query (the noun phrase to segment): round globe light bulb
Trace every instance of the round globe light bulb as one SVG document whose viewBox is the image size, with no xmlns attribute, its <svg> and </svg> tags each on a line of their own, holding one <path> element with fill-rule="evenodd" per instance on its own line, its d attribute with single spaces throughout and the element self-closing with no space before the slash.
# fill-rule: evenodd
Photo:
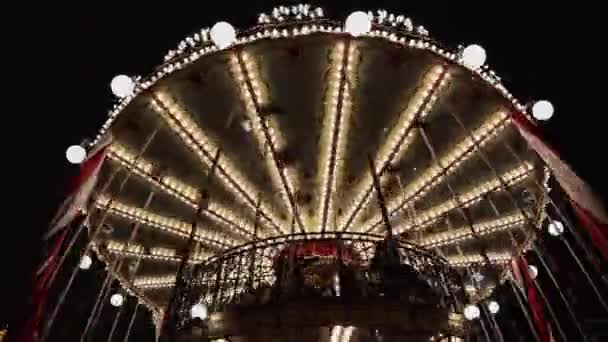
<svg viewBox="0 0 608 342">
<path fill-rule="evenodd" d="M 123 304 L 124 298 L 122 294 L 116 293 L 111 296 L 110 301 L 111 305 L 115 307 L 119 307 Z"/>
<path fill-rule="evenodd" d="M 73 164 L 79 164 L 85 160 L 86 156 L 86 151 L 82 146 L 78 145 L 72 145 L 67 148 L 66 153 L 66 157 L 69 162 Z"/>
<path fill-rule="evenodd" d="M 132 78 L 126 75 L 116 75 L 112 80 L 110 84 L 112 92 L 116 97 L 123 98 L 132 95 L 134 91 L 135 87 L 135 83 Z"/>
<path fill-rule="evenodd" d="M 471 69 L 475 70 L 483 66 L 487 58 L 485 49 L 479 45 L 475 44 L 472 44 L 463 49 L 461 54 L 462 60 L 464 65 Z"/>
<path fill-rule="evenodd" d="M 535 119 L 543 121 L 550 119 L 553 116 L 554 112 L 554 108 L 551 102 L 550 102 L 546 100 L 541 100 L 535 102 L 532 107 L 532 114 Z"/>
<path fill-rule="evenodd" d="M 345 21 L 344 30 L 354 36 L 359 36 L 363 34 L 367 33 L 371 30 L 372 26 L 372 20 L 368 13 L 361 11 L 357 11 L 350 14 Z"/>
<path fill-rule="evenodd" d="M 213 42 L 218 48 L 222 49 L 226 48 L 236 42 L 236 31 L 234 27 L 230 24 L 226 22 L 218 22 L 211 28 L 210 33 L 210 37 Z"/>
<path fill-rule="evenodd" d="M 206 305 L 202 303 L 198 303 L 194 305 L 193 305 L 191 309 L 191 317 L 194 318 L 198 318 L 202 320 L 206 320 L 208 312 L 207 309 Z"/>
<path fill-rule="evenodd" d="M 80 269 L 85 270 L 87 270 L 91 267 L 92 263 L 92 258 L 88 255 L 84 255 L 81 260 L 79 265 Z"/>
<path fill-rule="evenodd" d="M 500 305 L 495 301 L 493 300 L 489 302 L 487 306 L 490 313 L 495 314 L 500 310 Z"/>
<path fill-rule="evenodd" d="M 469 304 L 465 306 L 464 311 L 464 317 L 468 320 L 473 320 L 479 317 L 480 316 L 480 312 L 479 307 L 473 304 Z"/>
<path fill-rule="evenodd" d="M 548 226 L 548 231 L 551 236 L 558 236 L 564 233 L 564 226 L 560 221 L 554 220 L 550 222 Z"/>
<path fill-rule="evenodd" d="M 538 270 L 536 266 L 532 265 L 529 265 L 529 273 L 532 279 L 534 279 L 536 278 L 538 274 Z"/>
</svg>

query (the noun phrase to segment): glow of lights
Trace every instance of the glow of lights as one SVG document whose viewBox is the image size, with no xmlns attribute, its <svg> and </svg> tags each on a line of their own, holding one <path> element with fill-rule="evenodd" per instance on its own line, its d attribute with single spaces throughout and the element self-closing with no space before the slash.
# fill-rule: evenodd
<svg viewBox="0 0 608 342">
<path fill-rule="evenodd" d="M 423 238 L 418 244 L 425 247 L 431 248 L 444 246 L 470 239 L 474 237 L 469 226 L 468 225 L 453 229 L 449 229 L 443 232 L 429 235 Z M 517 213 L 508 215 L 495 219 L 473 224 L 473 230 L 477 235 L 482 236 L 488 235 L 497 232 L 517 227 L 521 225 L 525 224 L 525 218 L 521 213 L 517 212 Z"/>
<path fill-rule="evenodd" d="M 478 128 L 460 142 L 444 155 L 439 158 L 439 162 L 435 163 L 420 176 L 405 187 L 403 192 L 398 194 L 389 200 L 387 206 L 389 210 L 389 215 L 392 216 L 408 208 L 410 203 L 420 199 L 427 193 L 442 181 L 447 176 L 455 172 L 462 163 L 472 157 L 478 146 L 482 147 L 491 141 L 508 125 L 508 115 L 503 111 L 499 111 L 493 114 Z M 361 225 L 363 232 L 371 231 L 382 224 L 382 219 L 377 215 Z"/>
<path fill-rule="evenodd" d="M 546 100 L 541 100 L 535 102 L 532 107 L 532 116 L 538 120 L 544 121 L 549 119 L 553 116 L 554 112 L 554 108 L 551 102 L 550 102 Z"/>
<path fill-rule="evenodd" d="M 500 310 L 500 306 L 494 299 L 487 304 L 488 309 L 491 314 L 496 314 Z"/>
<path fill-rule="evenodd" d="M 123 295 L 119 293 L 116 293 L 111 296 L 110 301 L 111 305 L 115 307 L 119 307 L 123 305 L 124 299 Z"/>
<path fill-rule="evenodd" d="M 108 208 L 108 213 L 112 215 L 122 217 L 152 227 L 157 228 L 163 231 L 185 238 L 189 237 L 192 224 L 173 218 L 161 216 L 143 209 L 131 206 L 115 201 L 109 203 L 107 197 L 99 196 L 95 203 L 98 208 L 103 209 Z M 217 248 L 224 249 L 233 246 L 238 242 L 216 232 L 200 229 L 198 229 L 195 235 L 196 240 Z"/>
<path fill-rule="evenodd" d="M 194 305 L 193 305 L 190 312 L 192 318 L 197 318 L 203 320 L 207 319 L 208 311 L 206 305 L 202 303 L 198 303 Z"/>
<path fill-rule="evenodd" d="M 92 264 L 92 259 L 89 255 L 85 254 L 82 258 L 79 265 L 79 268 L 83 270 L 88 270 Z"/>
<path fill-rule="evenodd" d="M 563 234 L 564 230 L 564 226 L 561 221 L 553 220 L 548 224 L 548 231 L 551 236 L 559 236 Z"/>
<path fill-rule="evenodd" d="M 367 33 L 371 30 L 372 26 L 372 19 L 368 13 L 361 11 L 357 11 L 350 14 L 345 21 L 344 30 L 354 36 L 359 36 Z"/>
<path fill-rule="evenodd" d="M 380 173 L 390 164 L 400 159 L 407 149 L 413 139 L 413 123 L 417 117 L 423 118 L 430 113 L 434 105 L 438 99 L 438 94 L 448 83 L 451 77 L 445 66 L 437 66 L 434 67 L 425 75 L 421 86 L 414 96 L 410 99 L 404 111 L 400 113 L 397 124 L 391 129 L 385 143 L 378 149 L 378 153 L 375 164 L 377 168 L 376 172 Z M 345 221 L 341 226 L 341 230 L 348 230 L 358 213 L 368 204 L 372 197 L 373 182 L 371 176 L 366 173 L 364 180 L 356 186 L 356 195 L 353 204 L 346 210 Z M 364 232 L 366 226 L 370 227 L 367 225 L 361 225 Z M 381 219 L 377 220 L 381 223 Z"/>
<path fill-rule="evenodd" d="M 127 244 L 123 242 L 109 240 L 106 248 L 109 253 L 123 256 L 140 258 L 154 260 L 176 262 L 180 262 L 181 258 L 177 256 L 177 251 L 172 249 L 164 248 L 160 247 L 150 248 L 150 253 L 145 253 L 145 248 L 142 246 L 134 244 Z M 196 264 L 212 256 L 210 255 L 212 254 L 202 251 L 198 253 L 194 253 L 188 261 L 190 263 Z"/>
<path fill-rule="evenodd" d="M 473 44 L 468 46 L 463 50 L 461 55 L 462 59 L 464 65 L 471 69 L 476 70 L 480 68 L 484 64 L 486 60 L 486 52 L 484 48 L 477 44 Z"/>
<path fill-rule="evenodd" d="M 223 49 L 228 47 L 236 42 L 236 31 L 234 27 L 230 24 L 226 22 L 218 22 L 211 28 L 210 33 L 210 37 L 213 42 L 219 49 Z"/>
<path fill-rule="evenodd" d="M 464 317 L 468 320 L 472 320 L 476 319 L 480 317 L 480 311 L 478 306 L 473 304 L 469 304 L 465 306 L 464 311 Z"/>
<path fill-rule="evenodd" d="M 477 185 L 473 189 L 465 191 L 457 196 L 459 200 L 452 198 L 445 202 L 423 211 L 418 211 L 414 217 L 395 227 L 395 232 L 400 233 L 413 229 L 416 231 L 422 230 L 435 222 L 440 217 L 447 212 L 458 208 L 459 201 L 464 207 L 468 207 L 482 200 L 488 193 L 501 190 L 502 186 L 501 179 L 509 186 L 516 184 L 532 174 L 533 169 L 533 165 L 529 163 L 524 164 L 500 175 L 496 178 Z M 381 229 L 381 226 L 376 229 Z"/>
<path fill-rule="evenodd" d="M 79 164 L 83 162 L 85 160 L 86 156 L 86 151 L 82 146 L 78 145 L 71 145 L 73 146 L 69 146 L 66 150 L 66 157 L 69 162 L 73 164 Z"/>
<path fill-rule="evenodd" d="M 161 190 L 194 209 L 197 207 L 199 201 L 200 193 L 196 188 L 183 182 L 176 178 L 169 175 L 162 175 L 162 177 L 154 177 L 153 174 L 154 165 L 150 162 L 131 153 L 123 146 L 115 142 L 109 148 L 108 158 L 131 170 L 133 174 L 137 175 Z M 236 215 L 232 209 L 213 201 L 211 201 L 203 212 L 208 218 L 217 223 L 225 226 L 233 232 L 236 228 L 236 232 L 243 233 L 243 237 L 250 238 L 253 232 L 253 228 L 245 218 Z M 266 236 L 263 234 L 257 233 L 261 236 Z"/>
<path fill-rule="evenodd" d="M 299 227 L 304 228 L 294 198 L 295 178 L 291 177 L 288 169 L 280 164 L 275 153 L 285 148 L 286 144 L 286 139 L 280 135 L 277 128 L 278 124 L 272 115 L 263 115 L 271 113 L 261 113 L 260 111 L 263 103 L 269 103 L 267 92 L 263 90 L 262 83 L 259 78 L 255 62 L 245 51 L 238 54 L 234 54 L 231 59 L 231 71 L 241 90 L 241 97 L 244 103 L 248 117 L 254 126 L 252 131 L 258 145 L 259 150 L 266 155 L 265 160 L 267 168 L 269 169 L 274 186 L 279 189 L 283 199 L 283 205 L 286 209 L 290 208 Z M 283 228 L 283 233 L 286 233 Z"/>
<path fill-rule="evenodd" d="M 320 144 L 322 153 L 319 157 L 318 174 L 320 178 L 318 183 L 321 188 L 319 193 L 321 194 L 319 201 L 319 229 L 325 231 L 329 220 L 334 217 L 334 202 L 335 190 L 341 182 L 344 156 L 350 123 L 350 116 L 352 109 L 352 91 L 356 87 L 355 78 L 351 76 L 356 68 L 358 49 L 352 43 L 346 46 L 343 42 L 339 42 L 334 48 L 331 54 L 331 67 L 328 79 L 328 93 L 324 108 L 326 114 L 323 121 Z"/>
<path fill-rule="evenodd" d="M 113 94 L 118 97 L 123 98 L 127 97 L 133 94 L 135 88 L 135 84 L 134 80 L 130 77 L 125 75 L 116 75 L 112 80 L 110 86 Z"/>
<path fill-rule="evenodd" d="M 198 125 L 192 120 L 190 115 L 166 92 L 157 92 L 155 97 L 151 102 L 151 104 L 167 123 L 170 128 L 177 134 L 191 151 L 196 154 L 204 165 L 211 169 L 214 161 L 214 156 L 218 148 L 214 142 L 205 135 Z M 243 177 L 226 157 L 222 156 L 218 162 L 216 175 L 218 180 L 237 196 L 239 200 L 253 210 L 256 210 L 257 201 L 251 195 L 259 192 L 249 182 L 245 181 Z M 259 209 L 262 219 L 268 221 L 273 228 L 280 229 L 276 222 L 282 222 L 279 218 L 263 204 Z"/>
<path fill-rule="evenodd" d="M 468 255 L 460 255 L 446 256 L 448 262 L 451 266 L 458 267 L 465 267 L 477 263 L 481 263 L 485 261 L 485 258 L 478 254 L 472 254 Z M 512 258 L 511 251 L 505 252 L 493 252 L 487 253 L 488 258 L 491 263 L 500 264 L 505 264 L 509 262 Z"/>
<path fill-rule="evenodd" d="M 538 270 L 536 266 L 534 265 L 529 265 L 529 273 L 532 279 L 536 279 L 536 278 L 538 275 Z"/>
</svg>

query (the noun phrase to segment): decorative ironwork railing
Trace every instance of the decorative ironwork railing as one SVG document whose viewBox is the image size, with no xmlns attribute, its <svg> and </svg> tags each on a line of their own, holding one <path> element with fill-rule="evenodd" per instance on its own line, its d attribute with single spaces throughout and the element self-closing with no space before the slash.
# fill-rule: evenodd
<svg viewBox="0 0 608 342">
<path fill-rule="evenodd" d="M 387 240 L 383 236 L 360 233 L 301 233 L 253 241 L 229 250 L 220 255 L 215 256 L 198 265 L 190 265 L 180 281 L 177 323 L 178 329 L 190 324 L 190 307 L 200 302 L 205 304 L 211 314 L 231 307 L 311 300 L 345 301 L 352 303 L 367 301 L 376 297 L 385 297 L 405 302 L 453 309 L 457 302 L 462 302 L 464 291 L 459 274 L 449 266 L 446 260 L 410 243 L 397 240 Z"/>
</svg>

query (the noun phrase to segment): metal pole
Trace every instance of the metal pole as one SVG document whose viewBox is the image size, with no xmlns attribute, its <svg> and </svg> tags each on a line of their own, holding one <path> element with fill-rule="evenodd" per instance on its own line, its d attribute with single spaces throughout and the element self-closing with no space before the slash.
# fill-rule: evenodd
<svg viewBox="0 0 608 342">
<path fill-rule="evenodd" d="M 482 315 L 479 319 L 480 324 L 485 336 L 487 342 L 492 342 L 489 336 L 489 334 L 485 326 L 485 324 L 483 320 L 483 316 Z"/>
<path fill-rule="evenodd" d="M 608 312 L 608 306 L 602 296 L 599 290 L 592 279 L 588 273 L 585 269 L 582 263 L 578 257 L 573 250 L 571 246 L 567 240 L 560 236 L 561 241 L 563 241 L 572 256 L 573 257 L 584 274 L 587 280 L 591 286 L 600 302 L 606 312 Z"/>
<path fill-rule="evenodd" d="M 126 332 L 123 342 L 128 342 L 129 337 L 131 332 L 132 327 L 134 323 L 139 306 L 140 305 L 139 302 L 138 302 L 135 307 Z"/>
<path fill-rule="evenodd" d="M 567 310 L 578 330 L 584 342 L 588 342 L 586 336 L 570 304 L 566 298 L 559 285 L 556 279 L 545 261 L 543 256 L 536 243 L 532 243 L 532 247 L 546 271 L 546 272 L 552 281 L 565 305 Z"/>
<path fill-rule="evenodd" d="M 102 300 L 102 298 L 106 298 L 107 289 L 110 282 L 111 275 L 111 271 L 108 271 L 102 287 L 97 298 L 92 310 L 88 317 L 87 322 L 83 331 L 80 338 L 80 342 L 84 341 L 89 329 L 92 322 L 97 313 L 97 309 Z"/>
<path fill-rule="evenodd" d="M 492 314 L 483 306 L 482 305 L 482 309 L 491 324 L 490 324 L 494 329 L 494 331 L 497 337 L 500 342 L 504 342 L 504 337 L 500 328 L 500 327 L 493 314 Z"/>
<path fill-rule="evenodd" d="M 593 252 L 591 250 L 591 249 L 580 235 L 577 230 L 569 219 L 565 215 L 562 211 L 555 203 L 551 198 L 548 191 L 545 187 L 538 183 L 539 182 L 534 178 L 534 183 L 543 194 L 546 199 L 551 205 L 560 218 L 561 221 L 565 223 L 565 225 L 572 234 L 576 241 L 581 247 L 585 253 L 586 258 L 590 261 L 593 266 L 594 262 Z M 518 155 L 511 145 L 504 141 L 503 143 L 509 151 L 519 162 L 523 162 L 522 158 Z"/>
<path fill-rule="evenodd" d="M 516 298 L 525 317 L 534 336 L 536 341 L 538 342 L 542 342 L 539 337 L 533 322 L 532 321 L 527 310 L 527 308 L 520 297 L 521 294 L 518 292 L 520 291 L 512 281 L 509 281 L 510 284 L 512 288 Z"/>
<path fill-rule="evenodd" d="M 57 266 L 54 271 L 47 285 L 47 288 L 50 288 L 63 265 L 64 261 L 65 261 L 67 256 L 71 251 L 83 230 L 85 224 L 89 219 L 92 214 L 93 210 L 94 204 L 91 204 L 91 207 L 88 211 L 86 216 L 82 222 L 77 229 L 75 233 L 71 239 L 65 251 L 59 260 Z M 114 178 L 120 169 L 116 168 L 113 172 L 108 179 L 101 188 L 100 193 L 105 193 L 109 187 Z"/>
<path fill-rule="evenodd" d="M 568 340 L 560 324 L 550 303 L 546 297 L 539 283 L 536 279 L 533 279 L 533 281 L 550 314 L 556 326 L 561 337 L 564 342 Z"/>
<path fill-rule="evenodd" d="M 109 334 L 107 340 L 107 342 L 111 342 L 119 319 L 123 310 L 124 306 L 125 305 L 121 306 L 117 312 Z"/>
<path fill-rule="evenodd" d="M 375 168 L 373 157 L 368 153 L 368 158 L 370 170 L 373 179 L 373 183 L 376 190 L 377 199 L 381 212 L 382 216 L 389 239 L 392 237 L 392 228 L 390 224 L 390 220 L 387 208 L 385 204 L 385 200 L 381 190 L 380 182 L 376 173 Z"/>
<path fill-rule="evenodd" d="M 450 192 L 451 196 L 457 204 L 457 210 L 461 215 L 467 223 L 472 235 L 479 244 L 480 246 L 480 254 L 489 267 L 492 265 L 486 252 L 486 245 L 482 243 L 479 234 L 475 230 L 473 224 L 473 220 L 471 219 L 469 211 L 465 207 L 459 197 L 454 190 L 450 182 L 446 180 L 447 187 Z M 442 164 L 437 156 L 436 152 L 431 143 L 423 127 L 419 126 L 418 129 L 428 150 L 431 155 L 433 160 L 443 169 L 446 169 Z"/>
<path fill-rule="evenodd" d="M 57 303 L 51 312 L 52 312 L 41 335 L 41 342 L 44 342 L 48 336 L 58 313 L 70 289 L 74 279 L 79 270 L 79 262 L 73 269 L 67 285 L 60 295 Z M 93 233 L 89 242 L 81 254 L 81 257 L 88 253 L 93 243 L 101 230 L 101 228 L 107 217 L 109 207 L 112 202 L 111 198 L 106 206 L 102 217 L 96 228 L 93 231 Z M 141 157 L 153 140 L 157 133 L 160 127 L 158 124 L 157 126 L 147 139 L 135 159 L 134 163 Z M 127 169 L 127 174 L 119 186 L 117 193 L 118 196 L 123 190 L 132 173 L 133 165 Z"/>
</svg>

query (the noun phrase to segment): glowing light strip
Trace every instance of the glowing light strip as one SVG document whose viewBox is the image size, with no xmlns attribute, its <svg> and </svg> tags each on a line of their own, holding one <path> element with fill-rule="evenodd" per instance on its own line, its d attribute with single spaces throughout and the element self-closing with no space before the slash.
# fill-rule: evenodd
<svg viewBox="0 0 608 342">
<path fill-rule="evenodd" d="M 181 262 L 181 257 L 177 255 L 176 251 L 172 249 L 162 248 L 154 248 L 150 249 L 150 253 L 145 253 L 145 250 L 143 246 L 130 243 L 127 247 L 127 243 L 109 240 L 106 248 L 109 253 L 129 257 L 136 257 L 144 259 L 164 261 L 177 262 Z M 189 263 L 200 263 L 213 255 L 202 251 L 194 254 L 188 260 Z"/>
<path fill-rule="evenodd" d="M 335 190 L 341 182 L 344 156 L 346 151 L 346 142 L 350 126 L 352 106 L 352 93 L 355 86 L 353 74 L 357 67 L 358 55 L 359 51 L 353 43 L 339 42 L 334 48 L 331 54 L 332 62 L 329 75 L 327 99 L 325 103 L 325 112 L 320 141 L 321 155 L 319 159 L 319 169 L 321 193 L 318 212 L 321 216 L 319 224 L 315 225 L 321 232 L 326 230 L 328 220 L 333 217 Z"/>
<path fill-rule="evenodd" d="M 477 263 L 485 263 L 485 258 L 478 254 L 473 254 L 471 255 L 463 255 L 447 256 L 448 263 L 452 266 L 457 267 L 465 267 Z M 488 252 L 487 255 L 491 263 L 496 264 L 506 264 L 510 262 L 512 258 L 511 252 Z"/>
<path fill-rule="evenodd" d="M 142 158 L 137 158 L 123 146 L 115 142 L 110 147 L 108 157 L 126 168 L 130 168 L 132 172 L 147 182 L 152 184 L 164 192 L 174 197 L 185 204 L 195 209 L 199 200 L 200 195 L 196 188 L 184 183 L 175 177 L 169 176 L 153 177 L 153 171 L 154 167 L 152 163 Z M 253 232 L 253 227 L 249 224 L 247 220 L 234 214 L 233 210 L 230 209 L 217 202 L 210 201 L 207 206 L 203 211 L 206 216 L 213 221 L 232 229 L 243 231 L 252 236 Z"/>
<path fill-rule="evenodd" d="M 411 219 L 393 228 L 398 234 L 410 230 L 419 231 L 425 229 L 445 213 L 458 208 L 458 201 L 452 197 L 451 199 L 424 211 L 418 211 L 411 221 Z M 485 182 L 477 186 L 470 190 L 458 195 L 460 201 L 464 207 L 468 207 L 482 200 L 489 193 L 502 189 L 502 185 L 498 178 Z M 522 181 L 532 174 L 533 168 L 533 164 L 525 163 L 525 164 L 508 171 L 499 176 L 502 179 L 510 186 Z M 383 229 L 381 226 L 375 230 Z"/>
<path fill-rule="evenodd" d="M 422 85 L 408 103 L 404 111 L 400 113 L 398 123 L 392 128 L 386 141 L 379 149 L 375 164 L 377 168 L 376 173 L 380 175 L 393 163 L 401 158 L 413 140 L 414 134 L 413 129 L 415 121 L 418 117 L 423 118 L 430 113 L 434 105 L 437 101 L 439 92 L 447 85 L 451 77 L 446 65 L 436 65 L 423 78 Z M 356 217 L 368 204 L 372 198 L 373 182 L 371 175 L 366 174 L 365 178 L 356 187 L 356 195 L 353 204 L 346 211 L 345 220 L 342 224 L 340 229 L 346 231 L 354 221 Z"/>
<path fill-rule="evenodd" d="M 173 287 L 176 281 L 176 275 L 169 275 L 162 277 L 139 277 L 133 280 L 133 286 L 144 289 L 158 288 Z"/>
<path fill-rule="evenodd" d="M 443 232 L 430 235 L 417 242 L 417 245 L 423 247 L 432 248 L 455 244 L 455 243 L 467 240 L 473 239 L 474 237 L 469 226 L 462 226 L 462 227 L 448 230 Z M 502 231 L 520 226 L 526 224 L 525 217 L 520 213 L 519 213 L 506 216 L 496 219 L 480 223 L 473 224 L 473 229 L 477 235 L 482 236 L 491 234 L 500 231 Z"/>
<path fill-rule="evenodd" d="M 184 238 L 189 238 L 192 224 L 169 217 L 164 217 L 136 207 L 127 205 L 113 200 L 109 205 L 108 210 L 109 214 L 122 217 L 132 221 L 138 222 Z M 204 229 L 197 229 L 195 236 L 196 240 L 220 249 L 224 249 L 232 247 L 243 241 L 247 241 L 247 236 L 238 241 L 229 238 L 216 232 L 211 232 Z M 97 198 L 95 202 L 96 207 L 105 209 L 109 202 L 109 198 L 102 195 Z"/>
<path fill-rule="evenodd" d="M 407 208 L 409 204 L 420 199 L 448 176 L 454 172 L 462 163 L 474 156 L 477 146 L 481 147 L 488 143 L 509 125 L 508 115 L 504 111 L 500 111 L 490 116 L 491 118 L 484 123 L 472 133 L 473 137 L 477 142 L 477 144 L 469 135 L 453 149 L 440 158 L 438 163 L 434 163 L 425 173 L 412 182 L 401 192 L 388 201 L 389 215 L 392 216 Z M 382 224 L 382 219 L 376 216 L 360 226 L 360 231 L 370 231 Z"/>
<path fill-rule="evenodd" d="M 339 326 L 335 326 L 331 329 L 330 342 L 349 342 L 353 332 L 354 328 L 355 327 L 351 326 L 345 327 L 337 325 Z"/>
<path fill-rule="evenodd" d="M 261 109 L 262 105 L 269 102 L 267 91 L 263 91 L 256 67 L 252 58 L 250 58 L 246 52 L 237 52 L 231 56 L 231 70 L 241 92 L 241 97 L 245 105 L 246 111 L 249 119 L 254 125 L 252 131 L 256 139 L 259 149 L 265 156 L 266 166 L 270 172 L 271 178 L 275 188 L 279 189 L 283 198 L 283 206 L 285 209 L 290 208 L 295 217 L 297 223 L 300 228 L 304 229 L 294 196 L 294 188 L 295 178 L 288 171 L 287 167 L 282 166 L 276 158 L 277 151 L 281 151 L 286 145 L 286 139 L 275 129 L 279 125 L 270 113 L 261 113 Z M 288 233 L 284 229 L 283 233 Z"/>
<path fill-rule="evenodd" d="M 203 164 L 210 168 L 212 167 L 215 155 L 218 148 L 215 143 L 208 139 L 203 132 L 189 116 L 166 92 L 156 92 L 156 98 L 150 102 L 155 109 L 165 120 L 170 128 L 174 131 L 199 158 Z M 240 201 L 255 211 L 257 202 L 251 195 L 259 192 L 240 175 L 223 154 L 219 159 L 216 171 L 217 178 L 234 193 Z M 262 218 L 268 221 L 271 226 L 277 230 L 282 231 L 276 223 L 282 221 L 270 211 L 263 203 L 259 210 Z"/>
</svg>

